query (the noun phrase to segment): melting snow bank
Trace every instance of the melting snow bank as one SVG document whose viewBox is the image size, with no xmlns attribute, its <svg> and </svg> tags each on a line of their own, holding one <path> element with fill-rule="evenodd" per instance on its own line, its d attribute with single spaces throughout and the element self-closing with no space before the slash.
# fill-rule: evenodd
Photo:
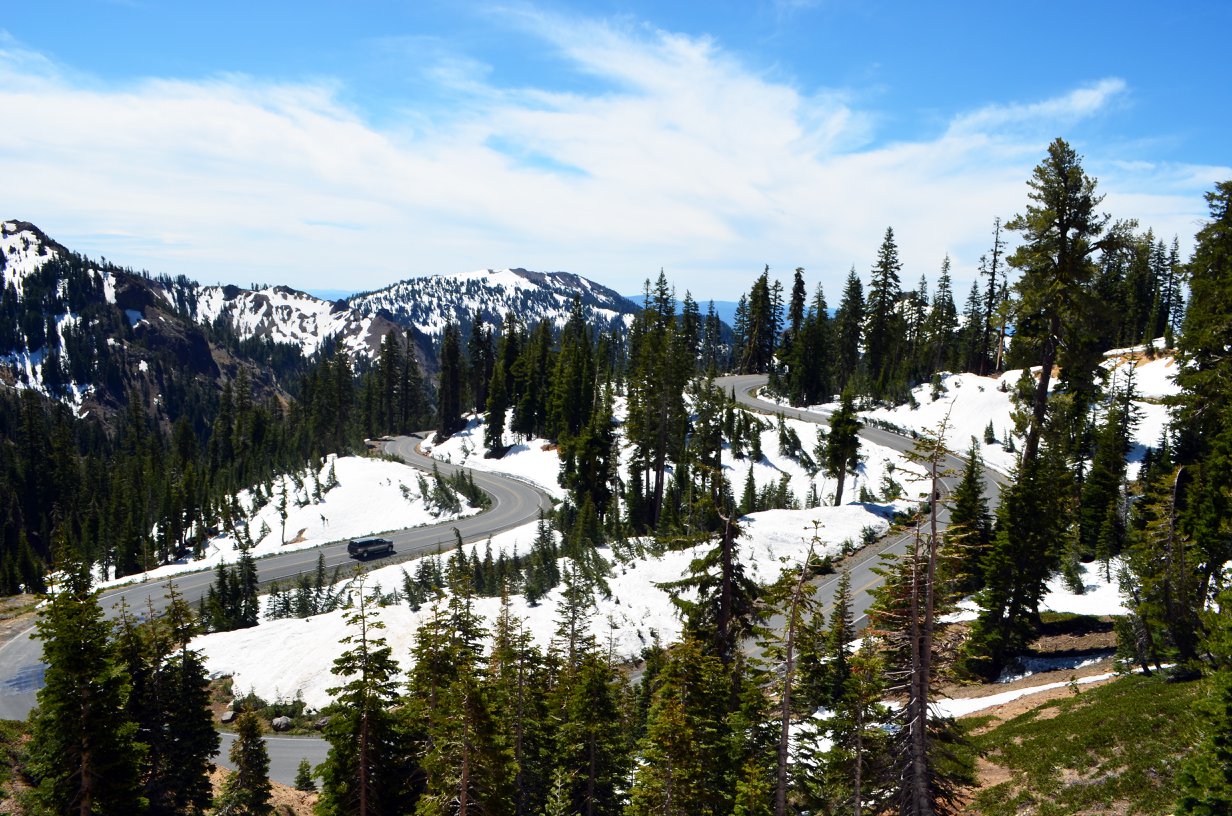
<svg viewBox="0 0 1232 816">
<path fill-rule="evenodd" d="M 1014 701 L 1022 697 L 1058 688 L 1100 682 L 1118 676 L 1114 671 L 1102 674 L 1062 681 L 975 698 L 960 698 L 940 700 L 932 703 L 932 710 L 940 716 L 959 717 Z"/>
</svg>

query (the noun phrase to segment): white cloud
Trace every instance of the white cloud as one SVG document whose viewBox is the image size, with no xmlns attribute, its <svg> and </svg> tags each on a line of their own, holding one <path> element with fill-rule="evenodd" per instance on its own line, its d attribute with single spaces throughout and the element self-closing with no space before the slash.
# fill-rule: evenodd
<svg viewBox="0 0 1232 816">
<path fill-rule="evenodd" d="M 67 72 L 7 40 L 0 40 L 0 168 L 10 217 L 31 219 L 74 248 L 152 270 L 187 274 L 202 280 L 286 282 L 304 288 L 373 288 L 410 275 L 512 265 L 576 271 L 630 292 L 660 268 L 700 298 L 733 298 L 767 262 L 781 273 L 803 264 L 836 301 L 839 282 L 851 265 L 866 273 L 886 225 L 895 226 L 909 281 L 935 273 L 945 252 L 953 256 L 960 281 L 987 245 L 991 218 L 1022 209 L 1027 175 L 1056 131 L 1104 110 L 1129 93 L 1121 80 L 1108 79 L 1049 100 L 997 105 L 959 114 L 940 137 L 876 145 L 873 115 L 839 89 L 802 90 L 751 69 L 707 38 L 692 38 L 633 23 L 567 19 L 523 10 L 510 14 L 560 56 L 569 69 L 597 79 L 600 90 L 581 92 L 500 88 L 474 60 L 443 55 L 431 76 L 458 93 L 456 108 L 419 111 L 381 127 L 341 102 L 345 89 L 333 83 L 274 83 L 235 74 L 190 81 L 150 80 L 116 87 Z M 1138 208 L 1121 214 L 1179 224 L 1201 217 L 1204 181 L 1227 176 L 1227 169 L 1137 165 L 1135 155 L 1109 168 L 1109 200 Z"/>
</svg>

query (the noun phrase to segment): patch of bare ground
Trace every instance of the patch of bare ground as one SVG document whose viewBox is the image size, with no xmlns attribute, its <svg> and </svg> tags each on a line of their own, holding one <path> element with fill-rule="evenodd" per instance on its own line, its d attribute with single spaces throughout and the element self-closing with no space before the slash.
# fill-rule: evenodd
<svg viewBox="0 0 1232 816">
<path fill-rule="evenodd" d="M 271 782 L 272 793 L 271 802 L 274 807 L 274 813 L 280 816 L 312 816 L 314 807 L 318 797 L 317 793 L 304 792 L 275 782 Z M 216 767 L 210 778 L 216 797 L 230 772 L 220 767 Z"/>
<path fill-rule="evenodd" d="M 18 595 L 0 598 L 0 646 L 34 625 L 37 618 L 37 605 L 39 600 L 37 596 L 29 594 Z"/>
</svg>

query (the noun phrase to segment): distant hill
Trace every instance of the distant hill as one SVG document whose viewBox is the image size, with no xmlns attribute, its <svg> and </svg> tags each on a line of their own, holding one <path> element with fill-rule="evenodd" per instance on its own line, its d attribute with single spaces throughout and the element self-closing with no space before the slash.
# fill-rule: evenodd
<svg viewBox="0 0 1232 816">
<path fill-rule="evenodd" d="M 506 315 L 513 312 L 526 327 L 545 319 L 558 328 L 567 321 L 574 298 L 578 298 L 591 326 L 606 329 L 627 329 L 640 307 L 611 289 L 576 274 L 564 272 L 536 272 L 518 268 L 410 278 L 382 289 L 353 296 L 346 303 L 360 316 L 384 315 L 400 325 L 412 326 L 430 336 L 438 336 L 449 321 L 460 323 L 465 336 L 475 315 L 479 314 L 485 323 L 500 326 Z"/>
</svg>

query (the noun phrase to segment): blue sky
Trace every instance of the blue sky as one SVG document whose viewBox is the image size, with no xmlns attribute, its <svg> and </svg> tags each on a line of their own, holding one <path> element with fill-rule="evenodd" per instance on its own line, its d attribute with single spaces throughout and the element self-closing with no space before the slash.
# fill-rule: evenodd
<svg viewBox="0 0 1232 816">
<path fill-rule="evenodd" d="M 1106 195 L 1105 210 L 1188 245 L 1213 182 L 1229 178 L 1231 72 L 1221 41 L 1232 28 L 1232 4 L 1221 2 L 983 4 L 782 0 L 778 2 L 640 3 L 186 3 L 117 1 L 17 4 L 0 19 L 0 174 L 4 217 L 32 220 L 68 246 L 130 266 L 214 281 L 285 283 L 305 289 L 369 289 L 413 275 L 513 266 L 574 271 L 630 293 L 659 269 L 698 298 L 735 299 L 765 263 L 785 279 L 798 265 L 834 299 L 849 267 L 866 275 L 886 226 L 897 231 L 906 283 L 935 274 L 948 253 L 961 287 L 990 243 L 991 220 L 1023 209 L 1028 173 L 1056 135 L 1071 141 Z"/>
</svg>

